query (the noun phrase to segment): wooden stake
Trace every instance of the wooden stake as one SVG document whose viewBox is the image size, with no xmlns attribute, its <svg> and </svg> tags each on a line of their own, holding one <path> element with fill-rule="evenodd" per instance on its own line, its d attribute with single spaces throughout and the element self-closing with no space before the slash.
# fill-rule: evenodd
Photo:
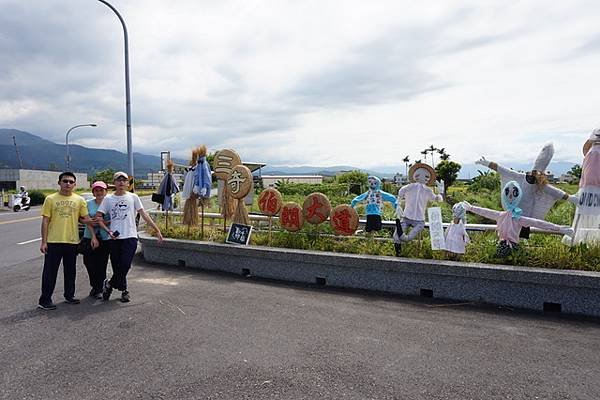
<svg viewBox="0 0 600 400">
<path fill-rule="evenodd" d="M 269 247 L 271 245 L 272 235 L 272 216 L 267 217 L 269 218 L 269 222 L 268 235 L 268 243 Z"/>
<path fill-rule="evenodd" d="M 201 239 L 204 239 L 204 201 L 201 201 Z"/>
</svg>

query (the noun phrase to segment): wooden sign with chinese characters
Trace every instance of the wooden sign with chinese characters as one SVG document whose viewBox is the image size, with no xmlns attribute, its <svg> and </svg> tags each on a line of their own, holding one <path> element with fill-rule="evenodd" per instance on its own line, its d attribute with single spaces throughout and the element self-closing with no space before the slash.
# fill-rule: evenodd
<svg viewBox="0 0 600 400">
<path fill-rule="evenodd" d="M 311 194 L 306 197 L 303 206 L 303 212 L 305 221 L 312 224 L 319 224 L 327 220 L 330 214 L 331 210 L 331 205 L 329 199 L 322 193 L 317 192 Z"/>
<path fill-rule="evenodd" d="M 243 165 L 238 165 L 233 167 L 231 171 L 226 180 L 226 183 L 229 188 L 232 197 L 237 199 L 241 199 L 245 197 L 252 190 L 253 186 L 253 179 L 250 169 Z"/>
<path fill-rule="evenodd" d="M 279 216 L 280 225 L 285 229 L 291 232 L 299 231 L 302 227 L 304 222 L 302 207 L 298 204 L 294 202 L 288 202 L 283 204 L 280 211 Z"/>
<path fill-rule="evenodd" d="M 358 227 L 359 221 L 359 217 L 355 209 L 349 205 L 345 204 L 336 206 L 331 212 L 330 217 L 330 224 L 335 233 L 339 235 L 349 236 L 354 234 Z"/>
<path fill-rule="evenodd" d="M 242 164 L 241 159 L 237 152 L 231 149 L 225 149 L 218 151 L 215 155 L 213 163 L 213 172 L 217 179 L 222 180 L 226 180 L 228 176 L 231 172 L 234 167 Z"/>
<path fill-rule="evenodd" d="M 429 226 L 431 245 L 432 250 L 441 250 L 445 249 L 445 240 L 443 231 L 442 216 L 440 207 L 431 207 L 427 209 L 428 214 Z"/>
<path fill-rule="evenodd" d="M 272 188 L 269 188 L 262 191 L 258 198 L 258 204 L 260 211 L 264 214 L 268 216 L 272 216 L 276 215 L 280 210 L 283 203 L 282 196 L 280 192 L 276 189 Z"/>
</svg>

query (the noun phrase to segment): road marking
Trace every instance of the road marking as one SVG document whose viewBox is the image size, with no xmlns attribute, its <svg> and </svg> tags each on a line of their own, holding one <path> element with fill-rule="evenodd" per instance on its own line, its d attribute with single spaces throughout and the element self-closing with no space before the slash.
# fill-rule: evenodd
<svg viewBox="0 0 600 400">
<path fill-rule="evenodd" d="M 22 219 L 7 221 L 0 222 L 0 225 L 14 223 L 23 222 L 37 219 L 41 218 L 41 216 L 37 216 L 35 217 L 31 217 Z"/>
<path fill-rule="evenodd" d="M 41 240 L 41 236 L 40 238 L 30 240 L 18 243 L 16 244 L 18 245 L 22 245 L 34 242 L 39 241 Z"/>
</svg>

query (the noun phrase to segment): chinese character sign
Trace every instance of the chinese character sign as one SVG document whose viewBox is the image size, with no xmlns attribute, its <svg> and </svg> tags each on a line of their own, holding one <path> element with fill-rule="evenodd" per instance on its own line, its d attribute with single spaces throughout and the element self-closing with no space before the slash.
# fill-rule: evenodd
<svg viewBox="0 0 600 400">
<path fill-rule="evenodd" d="M 268 216 L 272 216 L 277 214 L 281 208 L 283 202 L 281 193 L 277 189 L 269 188 L 262 191 L 258 198 L 258 204 L 260 211 L 264 214 Z"/>
<path fill-rule="evenodd" d="M 432 250 L 441 250 L 445 249 L 445 240 L 443 232 L 443 228 L 441 211 L 441 207 L 431 207 L 427 209 L 429 222 L 429 226 L 431 245 Z"/>
<path fill-rule="evenodd" d="M 226 183 L 230 190 L 232 197 L 238 199 L 244 198 L 251 190 L 253 186 L 253 178 L 249 168 L 243 165 L 238 165 L 233 167 L 231 171 L 226 180 Z"/>
<path fill-rule="evenodd" d="M 335 207 L 331 212 L 330 224 L 334 232 L 339 235 L 349 236 L 354 234 L 358 227 L 359 221 L 359 217 L 355 209 L 349 205 L 343 204 Z"/>
<path fill-rule="evenodd" d="M 306 221 L 312 224 L 318 224 L 324 222 L 329 217 L 331 210 L 331 205 L 329 200 L 324 194 L 316 192 L 318 193 L 313 193 L 307 196 L 303 204 L 303 211 L 304 217 Z"/>
<path fill-rule="evenodd" d="M 288 202 L 282 205 L 279 216 L 280 225 L 285 229 L 289 231 L 293 232 L 297 231 L 301 229 L 304 222 L 302 207 L 298 204 L 294 202 Z"/>
<path fill-rule="evenodd" d="M 217 152 L 215 155 L 213 163 L 213 172 L 217 179 L 222 180 L 226 180 L 228 176 L 231 172 L 234 167 L 241 164 L 241 159 L 239 155 L 233 150 L 229 149 L 225 149 Z"/>
</svg>

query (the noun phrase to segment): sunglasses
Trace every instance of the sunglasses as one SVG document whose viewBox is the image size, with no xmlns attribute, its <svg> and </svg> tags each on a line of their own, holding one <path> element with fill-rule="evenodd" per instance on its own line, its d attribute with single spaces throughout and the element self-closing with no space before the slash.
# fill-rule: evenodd
<svg viewBox="0 0 600 400">
<path fill-rule="evenodd" d="M 64 178 L 61 182 L 65 184 L 75 184 L 75 181 L 73 180 L 64 180 Z"/>
</svg>

